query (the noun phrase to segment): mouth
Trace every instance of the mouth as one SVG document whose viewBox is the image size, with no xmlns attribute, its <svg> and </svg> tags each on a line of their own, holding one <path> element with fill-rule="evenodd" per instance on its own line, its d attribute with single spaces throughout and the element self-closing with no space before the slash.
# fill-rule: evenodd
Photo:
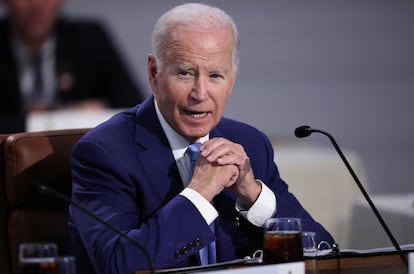
<svg viewBox="0 0 414 274">
<path fill-rule="evenodd" d="M 205 118 L 208 114 L 208 112 L 201 112 L 189 111 L 185 110 L 184 112 L 185 114 L 190 116 L 195 119 L 200 119 Z"/>
</svg>

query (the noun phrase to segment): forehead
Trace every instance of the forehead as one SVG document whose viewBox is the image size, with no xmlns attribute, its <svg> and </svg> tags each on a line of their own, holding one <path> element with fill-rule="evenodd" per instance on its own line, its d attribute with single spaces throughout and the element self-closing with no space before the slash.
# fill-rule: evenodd
<svg viewBox="0 0 414 274">
<path fill-rule="evenodd" d="M 203 31 L 187 30 L 178 29 L 171 32 L 170 38 L 166 48 L 166 56 L 168 61 L 189 62 L 199 62 L 216 64 L 219 63 L 223 66 L 229 66 L 232 62 L 234 51 L 233 37 L 230 29 L 222 27 Z"/>
</svg>

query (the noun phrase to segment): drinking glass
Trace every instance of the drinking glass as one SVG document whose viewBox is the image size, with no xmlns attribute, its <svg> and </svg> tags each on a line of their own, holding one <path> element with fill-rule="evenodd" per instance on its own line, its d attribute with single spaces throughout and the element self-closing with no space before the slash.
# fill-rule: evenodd
<svg viewBox="0 0 414 274">
<path fill-rule="evenodd" d="M 298 218 L 283 217 L 285 218 L 271 218 L 266 221 L 265 226 L 263 256 L 263 260 L 265 264 L 270 264 L 290 262 L 300 261 L 303 260 L 303 252 L 302 235 L 301 220 Z"/>
<path fill-rule="evenodd" d="M 68 256 L 58 256 L 58 249 L 57 244 L 49 242 L 32 242 L 28 243 L 23 243 L 19 245 L 19 262 L 21 273 L 26 274 L 76 274 L 75 263 L 74 257 Z"/>
<path fill-rule="evenodd" d="M 317 249 L 315 237 L 316 233 L 314 232 L 309 231 L 305 231 L 303 232 L 302 233 L 303 250 L 305 258 L 306 257 L 315 257 L 317 254 Z"/>
<path fill-rule="evenodd" d="M 302 234 L 303 250 L 304 256 L 306 260 L 306 273 L 309 274 L 317 274 L 318 272 L 317 257 L 317 251 L 318 251 L 315 237 L 316 233 L 315 232 L 307 231 L 303 231 Z"/>
</svg>

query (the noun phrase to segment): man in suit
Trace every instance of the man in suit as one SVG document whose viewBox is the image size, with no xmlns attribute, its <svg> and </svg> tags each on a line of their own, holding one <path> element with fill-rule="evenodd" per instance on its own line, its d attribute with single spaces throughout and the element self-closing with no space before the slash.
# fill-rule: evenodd
<svg viewBox="0 0 414 274">
<path fill-rule="evenodd" d="M 332 236 L 312 218 L 289 191 L 287 185 L 280 177 L 273 159 L 272 144 L 263 133 L 248 125 L 222 116 L 228 98 L 235 83 L 238 64 L 237 44 L 239 35 L 232 19 L 220 9 L 202 4 L 183 4 L 172 9 L 159 18 L 155 26 L 153 34 L 153 53 L 148 58 L 148 75 L 153 95 L 142 103 L 127 111 L 120 113 L 87 133 L 74 147 L 71 158 L 73 181 L 72 198 L 143 246 L 154 262 L 156 268 L 182 267 L 214 262 L 222 262 L 250 255 L 263 246 L 263 226 L 266 220 L 274 216 L 301 217 L 303 229 L 316 232 L 318 242 L 323 240 L 333 244 Z M 75 207 L 71 206 L 69 223 L 71 251 L 77 258 L 77 263 L 83 273 L 128 273 L 149 267 L 147 260 L 140 249 L 86 215 Z M 192 176 L 190 170 L 189 144 L 201 143 L 200 154 Z M 209 262 L 204 262 L 204 251 L 210 247 Z"/>
<path fill-rule="evenodd" d="M 6 16 L 0 20 L 0 132 L 7 133 L 25 130 L 25 116 L 31 111 L 41 111 L 64 108 L 122 108 L 131 107 L 144 99 L 144 93 L 131 78 L 108 34 L 100 23 L 90 20 L 70 20 L 60 15 L 62 0 L 35 1 L 29 0 L 0 0 L 4 2 L 7 12 Z"/>
</svg>

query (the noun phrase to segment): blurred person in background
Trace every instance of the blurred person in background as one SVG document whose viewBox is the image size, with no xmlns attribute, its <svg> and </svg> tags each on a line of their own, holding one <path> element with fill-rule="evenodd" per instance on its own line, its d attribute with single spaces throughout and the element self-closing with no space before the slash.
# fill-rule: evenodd
<svg viewBox="0 0 414 274">
<path fill-rule="evenodd" d="M 0 133 L 8 133 L 24 131 L 26 127 L 25 123 L 26 117 L 31 111 L 45 111 L 66 108 L 80 109 L 125 108 L 130 107 L 144 100 L 145 94 L 137 83 L 132 79 L 115 46 L 105 29 L 99 22 L 92 20 L 73 20 L 63 16 L 61 10 L 64 0 L 0 0 L 6 10 L 6 14 L 0 21 Z"/>
</svg>

